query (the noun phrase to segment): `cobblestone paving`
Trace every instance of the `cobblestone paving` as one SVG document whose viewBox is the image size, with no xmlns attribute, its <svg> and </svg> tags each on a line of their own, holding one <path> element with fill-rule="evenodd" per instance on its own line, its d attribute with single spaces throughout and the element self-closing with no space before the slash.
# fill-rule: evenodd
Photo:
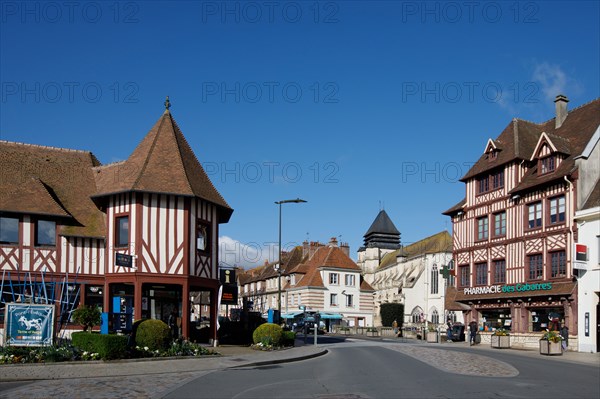
<svg viewBox="0 0 600 399">
<path fill-rule="evenodd" d="M 207 372 L 181 372 L 175 373 L 140 376 L 129 376 L 94 378 L 82 378 L 74 380 L 54 380 L 38 381 L 15 389 L 0 393 L 0 398 L 62 398 L 66 399 L 89 398 L 148 398 L 159 397 L 164 393 L 192 379 L 199 377 Z"/>
<path fill-rule="evenodd" d="M 519 374 L 518 370 L 512 366 L 506 363 L 490 357 L 475 354 L 416 346 L 394 345 L 387 348 L 398 351 L 439 369 L 447 372 L 465 375 L 493 377 L 514 377 Z"/>
</svg>

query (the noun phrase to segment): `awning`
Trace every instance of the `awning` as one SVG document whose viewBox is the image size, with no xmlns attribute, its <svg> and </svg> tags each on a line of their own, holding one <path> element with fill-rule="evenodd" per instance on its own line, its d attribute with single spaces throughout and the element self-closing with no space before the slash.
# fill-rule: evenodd
<svg viewBox="0 0 600 399">
<path fill-rule="evenodd" d="M 281 314 L 281 318 L 286 319 L 291 319 L 296 317 L 297 316 L 302 314 L 304 312 L 300 311 L 295 311 L 293 312 L 283 313 Z"/>
<path fill-rule="evenodd" d="M 321 319 L 327 319 L 338 320 L 343 318 L 343 316 L 341 314 L 337 313 L 329 313 L 321 312 L 323 313 L 319 313 Z"/>
</svg>

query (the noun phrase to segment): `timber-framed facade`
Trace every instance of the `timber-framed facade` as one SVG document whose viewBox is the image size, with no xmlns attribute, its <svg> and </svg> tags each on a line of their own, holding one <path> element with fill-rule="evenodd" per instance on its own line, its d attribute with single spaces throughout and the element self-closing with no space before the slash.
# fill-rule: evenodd
<svg viewBox="0 0 600 399">
<path fill-rule="evenodd" d="M 514 119 L 495 140 L 489 139 L 480 158 L 461 180 L 465 183 L 466 198 L 443 213 L 451 217 L 453 225 L 453 254 L 455 286 L 448 289 L 447 309 L 463 310 L 466 322 L 477 321 L 481 330 L 486 332 L 501 328 L 510 330 L 520 343 L 526 346 L 535 344 L 544 330 L 567 327 L 571 337 L 570 346 L 577 348 L 578 312 L 577 272 L 573 268 L 574 246 L 578 238 L 578 227 L 574 219 L 579 198 L 590 196 L 590 190 L 582 189 L 579 184 L 579 173 L 576 161 L 600 125 L 600 100 L 595 100 L 568 113 L 566 96 L 556 96 L 556 117 L 540 124 Z"/>
</svg>

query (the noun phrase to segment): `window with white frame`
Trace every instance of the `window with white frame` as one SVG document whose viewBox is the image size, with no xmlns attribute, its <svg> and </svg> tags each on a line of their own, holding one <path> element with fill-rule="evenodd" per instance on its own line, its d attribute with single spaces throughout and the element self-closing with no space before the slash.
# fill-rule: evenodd
<svg viewBox="0 0 600 399">
<path fill-rule="evenodd" d="M 433 294 L 437 294 L 438 292 L 438 282 L 439 274 L 438 270 L 437 265 L 433 265 L 431 272 L 430 281 L 431 279 L 430 289 L 430 293 Z"/>
<path fill-rule="evenodd" d="M 338 285 L 339 283 L 339 274 L 337 273 L 330 273 L 329 276 L 329 284 L 332 285 Z"/>
<path fill-rule="evenodd" d="M 439 316 L 439 311 L 438 313 L 437 309 L 434 309 L 431 314 L 431 323 L 435 324 L 439 324 L 440 319 Z"/>
<path fill-rule="evenodd" d="M 550 215 L 550 224 L 556 224 L 561 223 L 565 221 L 565 196 L 558 196 L 560 197 L 551 198 L 549 201 Z"/>
<path fill-rule="evenodd" d="M 353 307 L 354 305 L 353 299 L 353 295 L 346 295 L 346 307 Z"/>
<path fill-rule="evenodd" d="M 330 306 L 338 306 L 338 301 L 337 294 L 333 293 L 331 294 L 330 295 Z"/>
<path fill-rule="evenodd" d="M 354 286 L 355 284 L 355 275 L 353 274 L 346 274 L 345 277 L 345 285 L 348 286 Z"/>
</svg>

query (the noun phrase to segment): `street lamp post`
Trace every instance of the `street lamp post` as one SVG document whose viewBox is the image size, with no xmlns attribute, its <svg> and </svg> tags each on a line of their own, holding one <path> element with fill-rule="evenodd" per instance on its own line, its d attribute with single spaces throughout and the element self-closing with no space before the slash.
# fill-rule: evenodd
<svg viewBox="0 0 600 399">
<path fill-rule="evenodd" d="M 282 250 L 281 248 L 282 244 L 282 235 L 281 231 L 282 223 L 282 204 L 289 203 L 305 203 L 308 201 L 298 198 L 297 199 L 285 200 L 280 201 L 276 201 L 275 204 L 279 205 L 279 218 L 278 241 L 278 269 L 277 267 L 278 275 L 278 324 L 280 324 L 281 318 L 281 286 L 282 264 L 281 260 Z"/>
</svg>

